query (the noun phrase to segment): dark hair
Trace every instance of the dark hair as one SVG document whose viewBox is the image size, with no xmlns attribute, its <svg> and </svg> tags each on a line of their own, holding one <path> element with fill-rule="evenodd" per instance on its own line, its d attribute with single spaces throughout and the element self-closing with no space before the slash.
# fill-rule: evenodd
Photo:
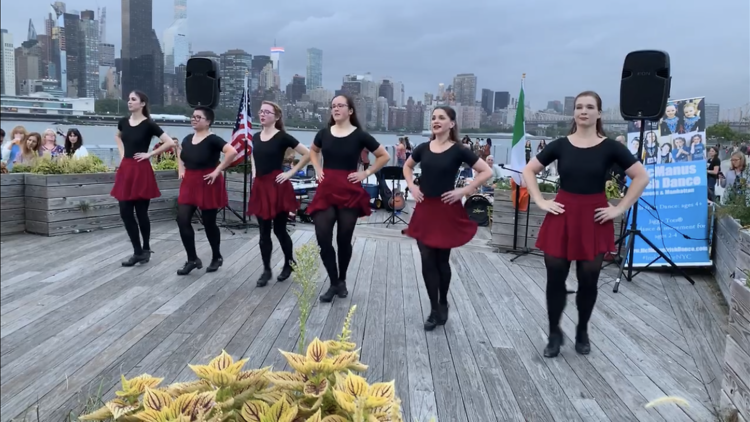
<svg viewBox="0 0 750 422">
<path fill-rule="evenodd" d="M 214 121 L 215 117 L 215 113 L 214 112 L 211 108 L 204 106 L 196 106 L 193 111 L 198 111 L 202 112 L 205 118 L 209 123 L 210 127 Z"/>
<path fill-rule="evenodd" d="M 79 130 L 75 128 L 70 128 L 67 132 L 64 143 L 64 148 L 66 155 L 70 156 L 74 154 L 83 144 L 83 139 L 81 134 Z M 69 139 L 71 134 L 76 136 L 79 140 L 74 144 L 72 144 Z"/>
<path fill-rule="evenodd" d="M 349 116 L 349 120 L 352 125 L 359 128 L 362 128 L 358 120 L 356 110 L 353 99 L 348 95 L 342 94 L 334 97 L 334 99 L 341 97 L 345 98 L 348 108 L 353 112 Z M 328 128 L 336 124 L 335 123 L 331 109 L 331 115 L 328 122 Z"/>
<path fill-rule="evenodd" d="M 718 148 L 715 147 L 715 146 L 712 146 L 707 149 L 709 150 L 713 150 L 715 153 L 718 158 L 719 152 Z"/>
<path fill-rule="evenodd" d="M 268 105 L 272 107 L 274 111 L 274 114 L 279 118 L 275 122 L 275 128 L 280 131 L 285 131 L 283 120 L 283 111 L 277 103 L 269 101 L 262 101 L 262 104 Z"/>
<path fill-rule="evenodd" d="M 1 128 L 0 129 L 0 137 L 4 137 L 3 138 L 6 136 L 6 132 Z"/>
<path fill-rule="evenodd" d="M 456 122 L 456 118 L 457 116 L 455 111 L 452 107 L 448 106 L 437 106 L 433 111 L 433 112 L 440 110 L 444 111 L 447 115 L 451 122 Z M 450 129 L 449 136 L 449 140 L 453 142 L 459 143 L 460 141 L 459 137 L 458 132 L 457 124 L 453 124 L 455 125 Z M 437 137 L 433 133 L 430 139 L 433 140 Z"/>
<path fill-rule="evenodd" d="M 150 119 L 151 117 L 149 109 L 149 99 L 147 95 L 143 92 L 138 90 L 135 90 L 130 93 L 133 94 L 139 98 L 142 103 L 144 103 L 143 110 L 142 108 L 142 113 L 146 118 Z"/>
<path fill-rule="evenodd" d="M 575 97 L 574 104 L 574 108 L 579 98 L 584 97 L 591 97 L 595 99 L 597 105 L 597 109 L 600 113 L 602 110 L 602 101 L 600 95 L 593 91 L 584 91 L 579 94 Z M 603 137 L 607 136 L 603 128 L 601 117 L 599 117 L 596 122 L 596 134 Z M 577 126 L 574 120 L 571 128 L 569 134 L 574 134 L 577 130 Z"/>
</svg>

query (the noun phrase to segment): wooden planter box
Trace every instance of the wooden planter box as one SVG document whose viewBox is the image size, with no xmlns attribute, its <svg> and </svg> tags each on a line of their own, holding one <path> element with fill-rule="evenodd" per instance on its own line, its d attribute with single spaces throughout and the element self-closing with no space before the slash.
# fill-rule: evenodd
<svg viewBox="0 0 750 422">
<path fill-rule="evenodd" d="M 63 175 L 41 175 L 29 174 L 25 175 L 25 208 L 26 230 L 31 233 L 53 236 L 122 226 L 117 200 L 109 195 L 114 183 L 115 173 L 97 173 L 95 174 Z M 174 170 L 156 172 L 157 183 L 161 191 L 161 197 L 152 200 L 149 212 L 152 221 L 162 221 L 174 218 L 180 182 Z"/>
<path fill-rule="evenodd" d="M 720 398 L 720 407 L 727 420 L 750 421 L 750 289 L 746 284 L 746 278 L 732 280 L 730 287 L 729 315 L 728 334 L 726 340 L 726 347 L 724 356 L 722 388 Z"/>
<path fill-rule="evenodd" d="M 515 214 L 514 199 L 510 190 L 494 190 L 493 218 L 491 232 L 491 245 L 496 247 L 502 251 L 512 250 L 513 248 Z M 516 247 L 522 249 L 526 247 L 534 250 L 538 234 L 546 213 L 529 199 L 530 206 L 528 218 L 528 236 L 526 230 L 526 211 L 519 211 L 519 222 Z M 620 235 L 621 221 L 616 221 L 615 226 L 615 240 Z M 554 199 L 557 193 L 541 193 L 545 199 Z M 616 204 L 619 200 L 611 200 L 611 204 Z"/>
<path fill-rule="evenodd" d="M 5 235 L 25 232 L 24 198 L 25 192 L 24 174 L 2 174 L 0 177 L 0 235 Z"/>
<path fill-rule="evenodd" d="M 714 231 L 713 248 L 714 276 L 725 299 L 726 299 L 728 304 L 730 300 L 730 287 L 737 271 L 739 261 L 743 259 L 745 263 L 748 263 L 748 251 L 746 248 L 744 256 L 740 253 L 740 223 L 730 216 L 725 215 L 716 218 L 716 223 Z M 744 235 L 747 240 L 747 232 Z"/>
</svg>

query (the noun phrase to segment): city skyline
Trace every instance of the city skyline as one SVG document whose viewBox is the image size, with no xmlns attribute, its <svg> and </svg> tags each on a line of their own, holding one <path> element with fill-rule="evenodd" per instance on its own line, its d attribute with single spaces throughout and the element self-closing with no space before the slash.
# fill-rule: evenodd
<svg viewBox="0 0 750 422">
<path fill-rule="evenodd" d="M 450 86 L 456 74 L 473 73 L 478 77 L 477 90 L 509 91 L 514 97 L 520 87 L 521 74 L 526 72 L 526 95 L 534 108 L 543 109 L 549 100 L 559 100 L 589 88 L 602 93 L 605 108 L 617 106 L 620 70 L 626 52 L 641 48 L 663 48 L 671 53 L 673 72 L 672 98 L 706 95 L 708 101 L 730 108 L 744 106 L 750 98 L 750 39 L 720 35 L 744 30 L 750 7 L 745 0 L 729 0 L 720 6 L 694 0 L 685 0 L 695 6 L 675 8 L 638 1 L 627 6 L 587 4 L 573 10 L 557 3 L 549 3 L 544 17 L 539 18 L 528 5 L 496 5 L 484 8 L 482 13 L 470 12 L 472 0 L 442 17 L 466 23 L 447 29 L 439 25 L 426 28 L 416 25 L 440 9 L 440 2 L 424 9 L 418 2 L 406 4 L 385 3 L 400 12 L 384 19 L 381 9 L 337 4 L 337 11 L 327 10 L 328 5 L 316 5 L 314 10 L 294 2 L 274 6 L 273 11 L 254 10 L 249 14 L 225 13 L 242 5 L 233 1 L 223 2 L 221 10 L 213 10 L 208 2 L 188 1 L 192 51 L 210 50 L 219 53 L 236 47 L 254 55 L 266 55 L 275 42 L 286 49 L 281 68 L 281 85 L 285 86 L 295 74 L 306 75 L 307 48 L 318 48 L 324 52 L 323 85 L 330 90 L 336 89 L 343 75 L 371 73 L 378 79 L 387 75 L 404 82 L 407 95 L 419 100 L 425 92 L 435 93 L 440 82 Z M 630 32 L 630 26 L 610 24 L 619 17 L 648 13 L 653 16 L 668 14 L 677 21 L 700 16 L 703 22 L 700 31 L 680 31 L 680 37 L 667 37 L 662 26 Z M 43 27 L 44 14 L 34 15 L 29 10 L 49 10 L 49 1 L 27 0 L 22 8 L 8 2 L 3 2 L 0 26 L 12 33 L 16 46 L 22 42 L 30 17 L 37 28 Z M 121 9 L 118 4 L 108 6 L 106 35 L 119 57 L 121 42 Z M 159 36 L 174 22 L 174 1 L 154 2 L 153 28 Z M 93 0 L 67 1 L 68 8 L 76 10 L 97 9 L 98 3 Z M 349 22 L 345 27 L 356 28 L 347 36 L 333 30 L 339 22 Z M 234 27 L 262 34 L 238 42 L 244 36 Z M 506 16 L 510 9 L 530 18 L 512 20 Z M 236 14 L 246 21 L 243 25 L 227 24 Z M 219 32 L 200 22 L 223 22 Z M 592 24 L 577 28 L 565 28 L 582 19 Z M 495 21 L 487 20 L 496 10 L 499 16 Z"/>
</svg>

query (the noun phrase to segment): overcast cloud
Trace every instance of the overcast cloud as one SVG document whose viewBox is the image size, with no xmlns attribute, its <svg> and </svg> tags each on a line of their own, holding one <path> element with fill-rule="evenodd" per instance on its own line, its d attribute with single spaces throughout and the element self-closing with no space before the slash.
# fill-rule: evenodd
<svg viewBox="0 0 750 422">
<path fill-rule="evenodd" d="M 210 50 L 220 53 L 231 48 L 241 48 L 252 54 L 267 54 L 275 39 L 286 51 L 281 64 L 283 86 L 295 72 L 305 76 L 306 49 L 313 46 L 324 50 L 324 85 L 331 90 L 340 87 L 343 74 L 371 72 L 376 78 L 390 76 L 405 83 L 406 95 L 421 101 L 424 92 L 436 92 L 438 83 L 450 84 L 457 73 L 475 73 L 478 77 L 478 89 L 508 90 L 517 97 L 521 73 L 527 73 L 526 94 L 535 109 L 546 107 L 546 102 L 592 88 L 602 94 L 607 108 L 619 102 L 619 80 L 624 56 L 630 51 L 641 49 L 663 49 L 671 54 L 673 81 L 672 98 L 706 96 L 709 103 L 720 103 L 725 110 L 750 103 L 750 0 L 684 0 L 680 1 L 622 0 L 455 0 L 307 1 L 187 0 L 193 51 Z M 0 25 L 12 33 L 17 46 L 25 39 L 29 17 L 39 33 L 44 33 L 44 20 L 51 0 L 2 1 Z M 119 51 L 121 2 L 116 0 L 68 0 L 67 9 L 83 10 L 106 6 L 108 17 L 107 38 Z M 154 26 L 159 37 L 172 21 L 172 0 L 154 0 Z"/>
</svg>

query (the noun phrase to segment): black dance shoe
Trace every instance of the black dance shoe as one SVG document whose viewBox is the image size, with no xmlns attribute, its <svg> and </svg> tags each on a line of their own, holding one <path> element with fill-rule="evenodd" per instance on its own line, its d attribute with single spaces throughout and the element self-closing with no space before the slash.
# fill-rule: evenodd
<svg viewBox="0 0 750 422">
<path fill-rule="evenodd" d="M 200 259 L 196 259 L 195 261 L 187 261 L 181 269 L 177 270 L 177 275 L 178 275 L 182 276 L 187 275 L 195 269 L 201 269 L 202 267 L 202 263 Z"/>
<path fill-rule="evenodd" d="M 561 347 L 564 341 L 564 337 L 562 331 L 558 329 L 551 331 L 548 338 L 548 343 L 544 350 L 544 357 L 553 358 L 559 355 Z"/>
<path fill-rule="evenodd" d="M 338 297 L 343 299 L 348 297 L 348 291 L 345 280 L 341 280 L 338 285 L 337 290 L 338 288 L 337 293 Z"/>
<path fill-rule="evenodd" d="M 277 281 L 282 282 L 287 280 L 291 275 L 293 271 L 293 269 L 291 265 L 290 264 L 286 264 L 283 268 L 281 272 L 277 277 Z"/>
<path fill-rule="evenodd" d="M 575 348 L 576 352 L 582 355 L 586 355 L 590 353 L 591 347 L 589 337 L 586 329 L 579 329 L 577 330 Z"/>
<path fill-rule="evenodd" d="M 206 271 L 207 273 L 212 272 L 216 272 L 223 264 L 223 259 L 224 258 L 221 257 L 213 259 L 208 267 L 207 267 Z"/>
<path fill-rule="evenodd" d="M 445 325 L 447 322 L 449 314 L 449 305 L 450 304 L 446 303 L 444 304 L 440 304 L 438 310 L 438 324 L 441 325 Z"/>
<path fill-rule="evenodd" d="M 256 284 L 257 287 L 263 287 L 267 285 L 270 280 L 272 276 L 272 272 L 271 269 L 264 269 Z"/>
<path fill-rule="evenodd" d="M 337 296 L 340 298 L 346 298 L 348 295 L 348 291 L 346 287 L 346 284 L 343 280 L 335 284 L 331 284 L 326 292 L 319 297 L 321 302 L 328 303 L 332 301 L 335 296 Z"/>
<path fill-rule="evenodd" d="M 135 254 L 130 257 L 126 260 L 120 264 L 124 267 L 132 267 L 139 263 L 144 264 L 150 262 L 151 251 L 144 250 L 142 253 L 137 255 Z"/>
<path fill-rule="evenodd" d="M 439 312 L 438 310 L 433 310 L 427 319 L 424 324 L 424 330 L 427 331 L 431 331 L 435 329 L 438 325 L 442 325 L 441 322 Z"/>
</svg>

